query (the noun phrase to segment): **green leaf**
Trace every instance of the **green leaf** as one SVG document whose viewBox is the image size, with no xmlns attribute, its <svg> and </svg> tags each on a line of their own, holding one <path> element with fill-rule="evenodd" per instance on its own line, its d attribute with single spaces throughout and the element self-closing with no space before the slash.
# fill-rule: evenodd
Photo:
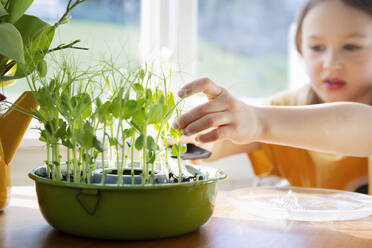
<svg viewBox="0 0 372 248">
<path fill-rule="evenodd" d="M 26 64 L 22 65 L 18 65 L 17 71 L 15 76 L 22 77 L 26 76 L 33 72 L 36 68 L 38 64 L 44 57 L 49 49 L 51 43 L 53 39 L 55 32 L 55 27 L 49 25 L 44 25 L 39 22 L 35 25 L 43 25 L 43 27 L 39 26 L 33 28 L 40 31 L 38 35 L 33 36 L 30 34 L 25 34 L 29 37 L 24 40 L 28 43 L 24 47 L 24 52 Z M 21 32 L 27 32 L 29 31 L 24 30 Z"/>
<path fill-rule="evenodd" d="M 40 34 L 36 36 L 34 40 L 27 46 L 32 55 L 39 55 L 40 58 L 39 61 L 44 57 L 49 48 L 54 36 L 55 31 L 55 27 L 53 26 L 48 26 L 50 27 L 45 28 Z"/>
<path fill-rule="evenodd" d="M 158 99 L 158 103 L 160 104 L 164 104 L 164 95 L 163 94 L 159 94 Z"/>
<path fill-rule="evenodd" d="M 137 111 L 134 115 L 132 119 L 132 121 L 139 125 L 139 126 L 143 127 L 145 124 L 146 115 L 145 114 L 143 110 L 141 111 Z"/>
<path fill-rule="evenodd" d="M 111 111 L 112 115 L 116 118 L 119 118 L 122 106 L 121 105 L 122 102 L 120 98 L 119 97 L 115 97 L 117 98 L 114 98 L 111 104 Z"/>
<path fill-rule="evenodd" d="M 62 141 L 62 145 L 63 145 L 68 148 L 72 149 L 73 147 L 73 145 L 70 139 L 70 137 L 65 137 Z"/>
<path fill-rule="evenodd" d="M 110 110 L 111 102 L 107 101 L 105 103 L 100 105 L 98 109 L 98 118 L 100 122 L 106 122 L 110 115 Z M 97 105 L 97 102 L 96 103 Z"/>
<path fill-rule="evenodd" d="M 143 128 L 137 124 L 137 123 L 132 120 L 130 121 L 130 125 L 140 133 L 144 132 L 143 131 Z"/>
<path fill-rule="evenodd" d="M 149 164 L 153 164 L 155 161 L 156 156 L 154 155 L 156 155 L 155 152 L 151 151 L 147 153 L 147 161 Z"/>
<path fill-rule="evenodd" d="M 62 140 L 66 134 L 66 130 L 67 126 L 66 122 L 65 122 L 61 119 L 59 119 L 59 126 L 57 130 L 55 135 L 56 137 L 61 139 Z"/>
<path fill-rule="evenodd" d="M 0 4 L 0 18 L 4 16 L 8 15 L 7 11 L 6 11 L 1 3 Z"/>
<path fill-rule="evenodd" d="M 167 93 L 166 99 L 167 97 L 167 103 L 166 103 L 169 107 L 173 107 L 175 105 L 174 96 L 172 92 L 170 91 L 168 92 Z"/>
<path fill-rule="evenodd" d="M 171 155 L 176 156 L 178 155 L 178 144 L 175 144 L 172 146 Z"/>
<path fill-rule="evenodd" d="M 98 109 L 102 106 L 102 102 L 98 96 L 95 100 L 96 106 L 97 110 Z"/>
<path fill-rule="evenodd" d="M 83 127 L 77 130 L 76 135 L 78 143 L 83 147 L 89 149 L 93 147 L 95 138 L 93 130 L 93 128 L 89 123 L 85 123 Z"/>
<path fill-rule="evenodd" d="M 153 93 L 152 93 L 151 89 L 146 89 L 146 94 L 145 94 L 147 101 L 152 102 L 153 97 Z"/>
<path fill-rule="evenodd" d="M 42 114 L 37 110 L 34 110 L 32 113 L 40 122 L 45 123 L 46 121 L 46 120 Z"/>
<path fill-rule="evenodd" d="M 173 137 L 177 138 L 182 136 L 182 131 L 179 129 L 175 129 L 171 128 L 170 131 L 170 135 Z"/>
<path fill-rule="evenodd" d="M 160 123 L 163 119 L 167 111 L 167 106 L 163 104 L 155 104 L 157 105 L 153 105 L 150 110 L 148 122 L 149 124 L 153 124 Z"/>
<path fill-rule="evenodd" d="M 25 59 L 23 53 L 24 49 L 23 47 L 23 43 L 21 35 L 14 25 L 13 25 L 9 23 L 0 23 L 0 54 L 6 57 L 16 60 L 16 61 L 21 63 L 25 63 Z"/>
<path fill-rule="evenodd" d="M 110 146 L 116 146 L 114 145 L 118 144 L 118 142 L 116 138 L 114 137 L 108 136 Z"/>
<path fill-rule="evenodd" d="M 47 64 L 45 60 L 41 60 L 38 65 L 37 68 L 38 72 L 40 76 L 41 77 L 45 77 L 47 73 Z"/>
<path fill-rule="evenodd" d="M 139 72 L 139 77 L 142 81 L 143 80 L 146 74 L 144 70 L 145 69 L 141 69 Z"/>
<path fill-rule="evenodd" d="M 147 149 L 152 150 L 156 150 L 156 144 L 153 137 L 151 136 L 147 136 Z"/>
<path fill-rule="evenodd" d="M 81 114 L 81 119 L 84 120 L 88 118 L 91 114 L 92 110 L 91 112 L 91 105 L 87 105 L 83 110 Z"/>
<path fill-rule="evenodd" d="M 104 150 L 102 144 L 97 138 L 95 135 L 93 139 L 93 144 L 94 148 L 96 148 L 99 152 L 103 152 Z"/>
<path fill-rule="evenodd" d="M 135 143 L 135 147 L 137 150 L 141 150 L 143 148 L 144 142 L 144 135 L 142 134 L 136 139 Z"/>
<path fill-rule="evenodd" d="M 184 144 L 179 144 L 180 154 L 182 154 L 186 152 L 187 148 L 188 147 Z"/>
<path fill-rule="evenodd" d="M 137 104 L 135 100 L 129 100 L 124 103 L 124 105 L 122 111 L 123 116 L 121 117 L 124 119 L 129 119 L 135 113 Z"/>
<path fill-rule="evenodd" d="M 185 153 L 187 148 L 185 144 L 179 143 L 178 144 L 174 144 L 172 147 L 172 149 L 171 153 L 173 156 L 177 156 L 182 154 Z"/>
<path fill-rule="evenodd" d="M 127 128 L 129 129 L 124 129 L 122 133 L 122 135 L 124 138 L 131 137 L 134 133 L 136 131 L 132 128 Z"/>
<path fill-rule="evenodd" d="M 36 38 L 38 36 L 46 29 L 52 26 L 48 24 L 48 23 L 35 16 L 27 15 L 23 15 L 14 25 L 18 30 L 21 33 L 25 48 L 26 47 L 27 47 L 31 45 L 31 44 Z"/>
<path fill-rule="evenodd" d="M 136 92 L 136 96 L 139 97 L 143 96 L 144 92 L 144 90 L 141 84 L 135 83 L 137 84 L 135 84 L 132 86 L 135 92 Z"/>
<path fill-rule="evenodd" d="M 7 22 L 13 23 L 17 22 L 18 19 L 22 17 L 22 16 L 25 12 L 30 6 L 32 4 L 33 0 L 10 0 L 9 5 L 7 9 L 9 14 L 7 18 L 6 19 Z"/>
<path fill-rule="evenodd" d="M 47 132 L 46 134 L 45 130 L 41 130 L 39 140 L 43 142 L 47 142 Z"/>
<path fill-rule="evenodd" d="M 87 118 L 91 115 L 92 109 L 91 103 L 91 99 L 88 93 L 82 93 L 78 95 L 79 97 L 79 111 L 81 114 L 81 119 L 83 120 Z"/>
</svg>

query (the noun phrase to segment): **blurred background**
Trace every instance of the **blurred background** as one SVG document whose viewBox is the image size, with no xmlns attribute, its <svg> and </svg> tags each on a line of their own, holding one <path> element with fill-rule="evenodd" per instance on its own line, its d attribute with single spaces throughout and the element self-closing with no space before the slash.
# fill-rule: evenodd
<svg viewBox="0 0 372 248">
<path fill-rule="evenodd" d="M 149 56 L 151 48 L 167 50 L 177 63 L 188 65 L 177 69 L 184 72 L 189 76 L 187 80 L 207 76 L 222 85 L 235 95 L 249 102 L 258 103 L 277 92 L 287 89 L 302 75 L 299 71 L 293 77 L 293 60 L 297 59 L 293 45 L 293 25 L 302 0 L 141 0 L 88 0 L 73 10 L 71 22 L 59 28 L 51 47 L 52 48 L 61 43 L 68 43 L 77 39 L 81 40 L 78 46 L 87 47 L 90 51 L 70 50 L 79 65 L 87 66 L 104 58 L 111 58 L 115 61 L 128 62 L 140 61 Z M 44 154 L 31 127 L 13 161 L 13 184 L 20 185 L 32 183 L 26 177 L 27 168 L 33 168 L 37 162 L 41 163 L 43 159 L 40 154 Z M 247 186 L 259 183 L 252 173 L 246 154 L 240 154 L 209 164 L 226 170 L 230 177 L 220 187 L 228 189 L 244 185 Z M 35 0 L 28 13 L 36 15 L 53 24 L 63 13 L 68 0 Z M 13 100 L 23 91 L 28 89 L 26 80 L 20 79 L 12 86 L 2 89 L 3 93 Z M 53 60 L 53 55 L 47 58 Z M 185 83 L 184 79 L 180 84 Z"/>
</svg>

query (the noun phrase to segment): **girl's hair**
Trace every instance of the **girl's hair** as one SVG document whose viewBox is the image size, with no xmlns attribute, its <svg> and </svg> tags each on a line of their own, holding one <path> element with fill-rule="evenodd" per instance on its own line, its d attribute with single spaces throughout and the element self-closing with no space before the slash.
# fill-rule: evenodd
<svg viewBox="0 0 372 248">
<path fill-rule="evenodd" d="M 362 11 L 366 13 L 372 17 L 372 0 L 309 0 L 303 5 L 302 9 L 299 14 L 297 22 L 297 29 L 295 35 L 295 42 L 297 51 L 301 54 L 302 53 L 301 48 L 302 39 L 301 35 L 303 23 L 305 17 L 308 13 L 316 4 L 327 1 L 340 1 L 345 4 L 349 6 Z"/>
</svg>

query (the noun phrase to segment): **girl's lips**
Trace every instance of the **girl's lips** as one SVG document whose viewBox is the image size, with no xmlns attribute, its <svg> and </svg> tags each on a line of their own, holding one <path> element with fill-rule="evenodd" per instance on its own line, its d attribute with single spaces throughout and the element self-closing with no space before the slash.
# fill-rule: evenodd
<svg viewBox="0 0 372 248">
<path fill-rule="evenodd" d="M 323 80 L 323 85 L 328 89 L 332 90 L 336 90 L 344 88 L 346 86 L 346 82 L 344 80 L 337 78 L 327 78 Z"/>
</svg>

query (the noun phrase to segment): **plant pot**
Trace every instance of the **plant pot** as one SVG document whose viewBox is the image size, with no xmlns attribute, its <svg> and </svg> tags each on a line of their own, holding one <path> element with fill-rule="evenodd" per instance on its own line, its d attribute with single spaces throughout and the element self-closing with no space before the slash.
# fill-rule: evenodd
<svg viewBox="0 0 372 248">
<path fill-rule="evenodd" d="M 53 227 L 61 231 L 75 235 L 94 238 L 121 240 L 142 240 L 169 237 L 184 234 L 196 230 L 211 217 L 215 202 L 217 181 L 227 177 L 221 170 L 204 167 L 197 168 L 205 174 L 210 175 L 208 179 L 190 182 L 143 185 L 125 185 L 119 186 L 113 185 L 66 183 L 68 182 L 53 181 L 42 176 L 42 170 L 46 170 L 44 165 L 30 171 L 29 177 L 35 180 L 39 206 L 44 217 Z M 194 166 L 186 166 L 189 168 Z"/>
</svg>

